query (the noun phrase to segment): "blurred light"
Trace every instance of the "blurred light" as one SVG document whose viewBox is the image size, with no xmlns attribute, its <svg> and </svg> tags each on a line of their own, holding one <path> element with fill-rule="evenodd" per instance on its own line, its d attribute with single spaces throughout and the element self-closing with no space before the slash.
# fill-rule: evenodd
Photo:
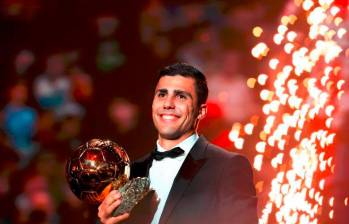
<svg viewBox="0 0 349 224">
<path fill-rule="evenodd" d="M 337 99 L 340 100 L 342 97 L 344 93 L 344 91 L 342 90 L 340 91 L 339 91 L 337 95 Z"/>
<path fill-rule="evenodd" d="M 232 127 L 231 131 L 229 132 L 229 136 L 228 136 L 231 141 L 233 142 L 237 141 L 235 140 L 238 139 L 241 128 L 241 124 L 239 123 L 235 123 Z"/>
<path fill-rule="evenodd" d="M 347 32 L 346 29 L 342 28 L 340 28 L 337 32 L 337 34 L 338 38 L 342 38 Z"/>
<path fill-rule="evenodd" d="M 329 203 L 330 207 L 333 207 L 334 205 L 334 197 L 333 196 L 329 199 Z"/>
<path fill-rule="evenodd" d="M 282 41 L 284 38 L 284 36 L 283 35 L 278 33 L 279 34 L 275 34 L 273 38 L 273 40 L 275 44 L 280 45 Z"/>
<path fill-rule="evenodd" d="M 339 17 L 336 17 L 334 21 L 335 25 L 338 26 L 343 22 L 343 19 Z"/>
<path fill-rule="evenodd" d="M 285 43 L 284 49 L 287 54 L 290 54 L 294 48 L 294 45 L 291 43 L 287 43 L 286 45 Z"/>
<path fill-rule="evenodd" d="M 323 178 L 319 183 L 319 187 L 321 190 L 325 190 L 324 189 L 325 182 Z"/>
<path fill-rule="evenodd" d="M 290 42 L 293 42 L 297 36 L 296 32 L 292 31 L 290 31 L 289 33 L 288 31 L 287 38 Z"/>
<path fill-rule="evenodd" d="M 330 12 L 332 16 L 335 16 L 340 10 L 337 6 L 333 6 L 332 8 L 331 6 Z"/>
<path fill-rule="evenodd" d="M 274 58 L 270 60 L 269 63 L 269 67 L 274 70 L 275 70 L 278 64 L 279 64 L 279 60 L 275 58 Z"/>
<path fill-rule="evenodd" d="M 316 25 L 320 24 L 325 20 L 327 16 L 324 9 L 321 7 L 317 7 L 313 10 L 312 10 L 307 18 L 308 23 L 311 25 L 317 24 Z"/>
<path fill-rule="evenodd" d="M 343 80 L 339 80 L 337 83 L 337 89 L 340 90 L 341 90 L 343 85 L 344 85 L 345 81 Z"/>
<path fill-rule="evenodd" d="M 331 116 L 333 111 L 335 108 L 333 105 L 330 105 L 326 107 L 325 111 L 326 115 L 330 117 Z"/>
<path fill-rule="evenodd" d="M 280 102 L 276 100 L 273 100 L 270 104 L 270 110 L 273 112 L 277 112 L 279 108 L 280 104 Z"/>
<path fill-rule="evenodd" d="M 265 152 L 266 142 L 262 141 L 260 143 L 259 141 L 256 145 L 256 151 L 260 153 L 264 153 Z"/>
<path fill-rule="evenodd" d="M 247 86 L 250 88 L 254 88 L 256 83 L 256 79 L 254 78 L 249 78 L 247 81 Z"/>
<path fill-rule="evenodd" d="M 328 30 L 330 31 L 326 32 L 325 37 L 326 40 L 330 40 L 336 35 L 336 31 L 332 30 Z"/>
<path fill-rule="evenodd" d="M 325 6 L 327 8 L 332 4 L 334 0 L 319 0 L 319 4 L 322 6 Z"/>
<path fill-rule="evenodd" d="M 261 27 L 257 26 L 255 27 L 254 27 L 252 32 L 255 37 L 260 37 L 263 32 L 263 29 Z"/>
<path fill-rule="evenodd" d="M 249 123 L 244 126 L 244 130 L 246 134 L 251 135 L 253 131 L 254 125 L 251 123 Z"/>
<path fill-rule="evenodd" d="M 332 209 L 329 213 L 329 218 L 332 219 L 333 219 L 333 215 L 334 211 Z"/>
<path fill-rule="evenodd" d="M 303 5 L 302 5 L 304 10 L 306 11 L 310 10 L 310 8 L 314 5 L 313 1 L 309 0 L 305 0 L 303 1 Z"/>
<path fill-rule="evenodd" d="M 339 27 L 343 20 L 339 17 L 340 7 L 332 6 L 333 0 L 293 0 L 294 6 L 298 8 L 302 26 L 293 26 L 291 31 L 287 25 L 294 24 L 298 19 L 295 15 L 282 15 L 275 35 L 270 37 L 274 43 L 280 45 L 271 50 L 263 43 L 258 43 L 252 51 L 252 55 L 259 59 L 265 56 L 267 65 L 265 73 L 261 73 L 253 82 L 254 87 L 256 82 L 264 88 L 259 91 L 259 96 L 265 103 L 262 108 L 265 119 L 260 119 L 262 129 L 259 133 L 259 140 L 255 145 L 256 154 L 253 165 L 254 169 L 263 172 L 275 171 L 273 178 L 270 182 L 269 192 L 265 192 L 268 198 L 263 206 L 261 215 L 259 219 L 260 223 L 267 223 L 272 220 L 281 223 L 321 223 L 320 215 L 327 200 L 326 190 L 327 186 L 326 181 L 329 174 L 334 172 L 333 147 L 334 139 L 336 134 L 332 127 L 337 109 L 337 103 L 336 96 L 339 100 L 344 94 L 344 82 L 338 58 L 344 54 L 349 56 L 348 48 L 343 52 L 342 45 L 346 40 L 347 31 L 344 27 Z M 246 131 L 258 127 L 248 124 L 244 126 L 247 135 L 253 131 Z M 334 199 L 330 194 L 328 203 L 333 207 Z M 264 157 L 268 161 L 266 166 L 262 165 Z M 267 57 L 266 52 L 273 51 L 272 56 Z M 333 220 L 333 209 L 328 214 Z M 308 27 L 303 26 L 303 21 L 307 22 Z M 343 203 L 348 204 L 348 196 Z M 265 167 L 270 167 L 274 168 L 267 171 Z M 293 10 L 287 9 L 287 13 Z M 273 217 L 269 221 L 269 215 Z M 264 180 L 264 184 L 269 183 Z"/>
<path fill-rule="evenodd" d="M 234 147 L 235 145 L 236 149 L 242 150 L 243 149 L 244 139 L 242 138 L 237 138 L 234 142 Z"/>
<path fill-rule="evenodd" d="M 263 113 L 266 115 L 268 115 L 270 112 L 270 105 L 269 104 L 265 104 L 262 108 Z"/>
<path fill-rule="evenodd" d="M 285 26 L 287 26 L 290 21 L 290 18 L 287 16 L 282 16 L 281 19 L 281 23 Z"/>
<path fill-rule="evenodd" d="M 320 34 L 322 36 L 326 36 L 327 31 L 328 33 L 329 27 L 325 25 L 320 25 L 319 27 L 318 34 Z"/>
<path fill-rule="evenodd" d="M 265 85 L 268 78 L 269 77 L 265 74 L 260 74 L 258 77 L 258 83 L 261 85 Z"/>
<path fill-rule="evenodd" d="M 259 138 L 264 141 L 267 139 L 267 133 L 266 133 L 263 131 L 261 131 L 259 135 Z"/>
<path fill-rule="evenodd" d="M 279 25 L 277 29 L 279 34 L 284 35 L 287 31 L 288 29 L 286 25 Z"/>
<path fill-rule="evenodd" d="M 262 43 L 259 43 L 253 48 L 251 52 L 253 57 L 258 58 L 265 56 L 268 54 L 269 49 L 265 43 L 261 42 Z"/>
<path fill-rule="evenodd" d="M 260 92 L 260 96 L 262 100 L 266 101 L 270 101 L 272 99 L 273 93 L 266 89 L 264 89 Z"/>
<path fill-rule="evenodd" d="M 290 15 L 289 18 L 290 24 L 292 24 L 293 25 L 297 20 L 298 19 L 296 15 Z"/>
<path fill-rule="evenodd" d="M 263 160 L 263 155 L 259 154 L 255 156 L 253 165 L 254 169 L 258 170 L 256 171 L 261 171 L 262 164 Z"/>
<path fill-rule="evenodd" d="M 331 118 L 327 118 L 326 121 L 326 127 L 329 128 L 330 128 L 333 120 L 332 116 Z"/>
</svg>

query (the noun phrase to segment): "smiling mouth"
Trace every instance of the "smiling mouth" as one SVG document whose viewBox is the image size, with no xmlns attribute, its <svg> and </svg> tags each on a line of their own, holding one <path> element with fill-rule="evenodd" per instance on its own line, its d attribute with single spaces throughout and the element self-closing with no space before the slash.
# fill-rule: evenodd
<svg viewBox="0 0 349 224">
<path fill-rule="evenodd" d="M 179 118 L 179 116 L 172 114 L 161 114 L 160 117 L 164 120 L 168 120 L 169 121 Z"/>
</svg>

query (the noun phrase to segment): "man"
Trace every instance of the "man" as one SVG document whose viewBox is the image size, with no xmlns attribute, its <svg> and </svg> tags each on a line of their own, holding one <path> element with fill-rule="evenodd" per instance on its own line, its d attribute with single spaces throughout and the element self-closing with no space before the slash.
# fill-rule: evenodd
<svg viewBox="0 0 349 224">
<path fill-rule="evenodd" d="M 112 191 L 100 205 L 98 215 L 102 223 L 109 224 L 120 223 L 126 220 L 127 223 L 178 224 L 214 223 L 221 224 L 234 224 L 257 223 L 255 192 L 251 167 L 247 159 L 240 155 L 226 151 L 208 142 L 203 136 L 199 137 L 196 132 L 200 120 L 204 118 L 207 113 L 206 103 L 208 92 L 205 76 L 197 69 L 187 64 L 179 63 L 161 69 L 152 105 L 152 116 L 154 124 L 158 132 L 157 150 L 134 164 L 132 164 L 131 176 L 150 176 L 151 186 L 155 191 L 158 197 L 158 204 L 153 213 L 149 217 L 148 213 L 152 209 L 144 209 L 152 206 L 143 206 L 143 209 L 134 209 L 129 215 L 128 213 L 112 218 L 112 211 L 120 205 L 122 199 L 117 191 Z M 172 149 L 178 152 L 177 156 L 162 158 L 156 157 L 163 152 L 168 152 Z"/>
</svg>

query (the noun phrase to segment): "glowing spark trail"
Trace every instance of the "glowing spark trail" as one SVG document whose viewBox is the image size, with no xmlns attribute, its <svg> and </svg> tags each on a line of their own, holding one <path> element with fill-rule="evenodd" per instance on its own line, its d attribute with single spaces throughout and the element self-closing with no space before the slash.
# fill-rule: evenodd
<svg viewBox="0 0 349 224">
<path fill-rule="evenodd" d="M 333 206 L 336 198 L 326 195 L 326 178 L 334 172 L 334 166 L 333 161 L 335 132 L 332 126 L 337 103 L 343 94 L 343 86 L 345 82 L 341 77 L 340 59 L 345 53 L 340 44 L 340 39 L 347 38 L 347 31 L 342 22 L 348 9 L 337 7 L 333 0 L 295 0 L 294 3 L 297 13 L 282 16 L 277 31 L 273 37 L 273 43 L 269 44 L 267 40 L 259 43 L 251 50 L 252 56 L 269 65 L 268 69 L 254 78 L 249 79 L 248 86 L 252 88 L 260 88 L 260 98 L 264 103 L 262 110 L 264 119 L 257 125 L 252 122 L 245 125 L 234 125 L 230 133 L 229 137 L 238 149 L 242 149 L 245 135 L 250 135 L 255 131 L 260 131 L 258 140 L 255 146 L 256 153 L 253 162 L 254 170 L 271 175 L 270 179 L 257 182 L 256 189 L 262 194 L 267 194 L 266 200 L 262 201 L 259 223 L 322 223 L 321 217 L 326 217 L 331 220 L 335 217 Z M 261 38 L 263 32 L 262 28 L 256 27 L 253 31 L 255 37 Z M 343 204 L 348 204 L 347 197 Z M 272 52 L 275 46 L 276 52 Z"/>
</svg>

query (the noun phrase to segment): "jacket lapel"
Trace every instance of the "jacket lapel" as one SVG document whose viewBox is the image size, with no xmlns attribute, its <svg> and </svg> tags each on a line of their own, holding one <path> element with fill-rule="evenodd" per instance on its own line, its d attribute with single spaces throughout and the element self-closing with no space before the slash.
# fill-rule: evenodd
<svg viewBox="0 0 349 224">
<path fill-rule="evenodd" d="M 204 158 L 205 153 L 208 142 L 204 137 L 200 137 L 196 143 L 193 147 L 185 160 L 182 165 L 175 179 L 167 200 L 165 206 L 165 207 L 160 219 L 160 224 L 166 223 L 169 217 L 172 213 L 175 207 L 178 202 L 182 197 L 186 189 L 189 185 L 193 178 L 197 173 L 206 161 Z"/>
<path fill-rule="evenodd" d="M 140 177 L 148 177 L 149 175 L 149 171 L 152 164 L 152 158 L 149 154 L 134 162 L 131 167 L 131 178 Z"/>
</svg>

